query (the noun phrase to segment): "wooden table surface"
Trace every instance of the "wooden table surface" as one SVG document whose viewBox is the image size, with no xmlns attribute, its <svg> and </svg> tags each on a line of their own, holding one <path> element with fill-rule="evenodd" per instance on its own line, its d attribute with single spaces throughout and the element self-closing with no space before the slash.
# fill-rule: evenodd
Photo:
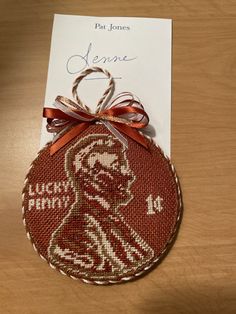
<svg viewBox="0 0 236 314">
<path fill-rule="evenodd" d="M 0 107 L 1 168 L 0 177 L 1 188 L 0 211 L 0 313 L 34 314 L 55 313 L 135 313 L 139 314 L 158 313 L 204 313 L 236 313 L 236 132 L 236 96 L 235 92 L 236 72 L 236 1 L 197 0 L 159 1 L 146 0 L 80 1 L 29 1 L 8 1 L 0 0 L 0 7 L 0 72 Z M 64 276 L 54 271 L 37 256 L 26 236 L 21 217 L 21 191 L 25 174 L 38 149 L 41 123 L 41 115 L 46 83 L 52 25 L 54 13 L 89 15 L 158 17 L 173 19 L 173 40 L 172 159 L 177 169 L 181 181 L 184 201 L 184 215 L 178 238 L 174 247 L 162 263 L 144 278 L 126 284 L 103 287 L 87 285 Z"/>
</svg>

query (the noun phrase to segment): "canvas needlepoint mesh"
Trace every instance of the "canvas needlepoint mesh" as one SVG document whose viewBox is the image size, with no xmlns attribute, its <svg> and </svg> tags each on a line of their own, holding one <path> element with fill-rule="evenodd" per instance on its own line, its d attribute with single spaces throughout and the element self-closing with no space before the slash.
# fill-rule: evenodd
<svg viewBox="0 0 236 314">
<path fill-rule="evenodd" d="M 114 82 L 108 72 L 99 68 L 92 68 L 82 72 L 75 82 L 73 92 L 76 102 L 63 98 L 57 98 L 58 104 L 56 110 L 45 114 L 48 118 L 48 128 L 57 133 L 56 139 L 44 147 L 33 162 L 27 175 L 23 192 L 23 220 L 28 235 L 39 255 L 53 267 L 74 279 L 80 279 L 87 283 L 104 284 L 124 282 L 138 277 L 146 272 L 159 261 L 169 247 L 175 236 L 181 215 L 181 200 L 179 183 L 173 166 L 157 145 L 139 133 L 136 126 L 145 120 L 144 108 L 132 97 L 128 100 L 120 100 L 115 104 L 108 101 Z M 109 86 L 99 103 L 97 112 L 93 114 L 80 100 L 77 94 L 77 87 L 82 78 L 94 71 L 99 71 L 108 76 Z M 141 137 L 136 138 L 136 131 Z M 122 130 L 123 124 L 126 131 Z"/>
</svg>

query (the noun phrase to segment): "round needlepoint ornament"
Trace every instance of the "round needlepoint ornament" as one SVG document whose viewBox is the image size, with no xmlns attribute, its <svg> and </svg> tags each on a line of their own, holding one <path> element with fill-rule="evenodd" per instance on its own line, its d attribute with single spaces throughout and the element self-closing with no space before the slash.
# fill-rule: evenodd
<svg viewBox="0 0 236 314">
<path fill-rule="evenodd" d="M 23 221 L 26 228 L 28 238 L 32 241 L 34 248 L 49 265 L 74 279 L 80 279 L 87 283 L 101 284 L 118 283 L 134 279 L 145 273 L 159 261 L 170 247 L 176 234 L 181 214 L 181 201 L 180 188 L 176 173 L 170 161 L 156 144 L 140 132 L 148 123 L 148 117 L 141 103 L 131 93 L 123 93 L 110 100 L 114 87 L 114 81 L 110 74 L 104 69 L 93 67 L 82 72 L 73 84 L 72 91 L 75 101 L 59 95 L 55 101 L 55 109 L 45 107 L 43 116 L 47 118 L 47 130 L 56 134 L 54 139 L 43 148 L 33 162 L 27 175 L 23 192 Z M 92 72 L 101 72 L 109 78 L 109 86 L 98 103 L 96 112 L 92 113 L 88 107 L 82 103 L 77 93 L 77 87 L 81 80 Z"/>
</svg>

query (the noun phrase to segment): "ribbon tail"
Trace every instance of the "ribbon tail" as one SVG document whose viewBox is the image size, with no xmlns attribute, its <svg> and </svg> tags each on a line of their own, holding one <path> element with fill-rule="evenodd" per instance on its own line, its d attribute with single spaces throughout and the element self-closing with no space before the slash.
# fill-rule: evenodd
<svg viewBox="0 0 236 314">
<path fill-rule="evenodd" d="M 149 141 L 143 136 L 145 135 L 140 134 L 137 130 L 127 125 L 114 122 L 111 122 L 111 123 L 116 129 L 130 137 L 132 139 L 140 144 L 148 150 L 149 150 Z"/>
<path fill-rule="evenodd" d="M 79 123 L 81 124 L 77 125 L 70 130 L 53 143 L 50 148 L 50 154 L 51 156 L 57 152 L 59 150 L 65 145 L 68 143 L 74 138 L 81 133 L 86 129 L 87 129 L 90 124 L 89 122 L 85 122 L 83 123 Z"/>
<path fill-rule="evenodd" d="M 128 142 L 126 138 L 117 130 L 115 126 L 113 126 L 110 122 L 103 120 L 101 120 L 101 121 L 110 132 L 113 133 L 114 136 L 119 139 L 120 142 L 127 148 L 128 148 Z"/>
</svg>

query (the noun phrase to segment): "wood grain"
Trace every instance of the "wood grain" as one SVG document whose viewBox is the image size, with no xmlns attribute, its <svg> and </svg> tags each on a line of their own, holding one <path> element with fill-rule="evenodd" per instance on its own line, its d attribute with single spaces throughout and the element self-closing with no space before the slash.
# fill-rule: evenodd
<svg viewBox="0 0 236 314">
<path fill-rule="evenodd" d="M 134 0 L 122 1 L 44 1 L 6 1 L 0 0 L 0 64 L 1 68 L 0 85 L 0 97 L 1 113 L 0 117 L 1 163 L 0 181 L 1 185 L 0 208 L 0 313 L 32 314 L 59 313 L 135 313 L 140 314 L 161 313 L 236 313 L 236 174 L 236 96 L 235 92 L 236 72 L 236 1 L 201 0 L 197 1 L 184 0 L 148 1 Z M 21 191 L 25 174 L 38 149 L 41 123 L 41 114 L 46 82 L 52 23 L 54 13 L 89 15 L 160 17 L 173 19 L 173 70 L 172 159 L 176 166 L 181 181 L 184 200 L 184 216 L 178 238 L 173 248 L 164 261 L 157 268 L 144 278 L 131 283 L 107 287 L 101 287 L 86 285 L 63 276 L 52 270 L 35 253 L 25 235 L 25 231 L 21 221 Z"/>
</svg>

